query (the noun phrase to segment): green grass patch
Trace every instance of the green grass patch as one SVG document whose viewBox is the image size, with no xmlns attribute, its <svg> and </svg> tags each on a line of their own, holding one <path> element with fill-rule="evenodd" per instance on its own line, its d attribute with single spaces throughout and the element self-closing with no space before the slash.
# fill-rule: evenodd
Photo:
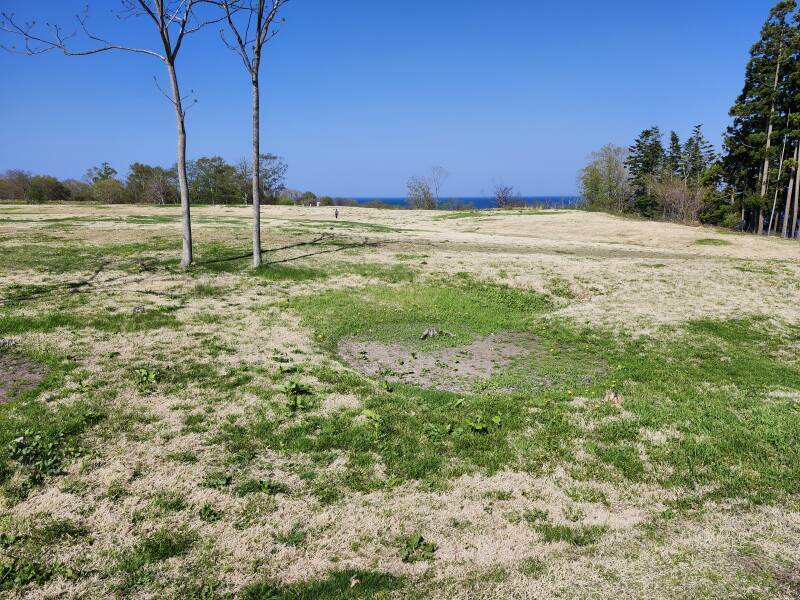
<svg viewBox="0 0 800 600">
<path fill-rule="evenodd" d="M 157 571 L 153 566 L 170 558 L 186 554 L 196 541 L 196 535 L 184 529 L 169 528 L 165 527 L 146 536 L 130 549 L 122 553 L 117 564 L 117 573 L 121 580 L 120 586 L 122 590 L 131 590 L 137 587 L 153 583 L 157 578 Z"/>
<path fill-rule="evenodd" d="M 542 313 L 552 307 L 547 297 L 536 293 L 495 284 L 479 282 L 469 277 L 459 277 L 449 284 L 444 282 L 393 287 L 371 286 L 360 289 L 357 294 L 350 290 L 331 290 L 318 294 L 298 297 L 289 301 L 289 307 L 300 312 L 307 324 L 313 326 L 321 343 L 331 351 L 345 336 L 420 345 L 420 336 L 424 330 L 433 325 L 452 333 L 453 337 L 442 336 L 426 342 L 425 346 L 465 344 L 480 336 L 501 331 L 524 330 Z"/>
<path fill-rule="evenodd" d="M 127 312 L 119 314 L 108 312 L 99 312 L 83 314 L 77 311 L 56 311 L 33 314 L 0 314 L 0 336 L 4 335 L 8 336 L 34 332 L 50 332 L 59 328 L 65 328 L 73 331 L 89 328 L 115 333 L 133 332 L 164 328 L 178 329 L 181 325 L 174 314 L 176 308 L 166 307 L 137 313 Z"/>
<path fill-rule="evenodd" d="M 542 535 L 543 540 L 547 543 L 567 542 L 572 545 L 579 546 L 588 546 L 598 541 L 607 531 L 607 527 L 599 526 L 572 527 L 565 525 L 559 525 L 547 523 L 543 523 L 536 526 L 537 531 Z"/>
<path fill-rule="evenodd" d="M 715 238 L 704 238 L 702 239 L 698 239 L 693 243 L 697 245 L 718 246 L 724 246 L 731 245 L 731 241 Z"/>
<path fill-rule="evenodd" d="M 184 497 L 176 492 L 167 491 L 163 491 L 158 493 L 154 496 L 152 501 L 154 506 L 161 511 L 171 513 L 184 511 L 188 507 L 188 503 Z"/>
<path fill-rule="evenodd" d="M 67 395 L 63 388 L 64 377 L 76 367 L 71 361 L 47 354 L 39 353 L 29 357 L 47 366 L 48 372 L 39 385 L 18 395 L 14 400 L 0 405 L 0 484 L 5 484 L 15 472 L 22 474 L 21 487 L 13 489 L 6 488 L 6 493 L 25 495 L 29 489 L 41 484 L 49 478 L 60 473 L 67 462 L 84 454 L 83 434 L 105 418 L 105 412 L 97 402 L 82 400 L 62 405 L 56 404 L 48 405 L 36 399 L 44 391 L 54 392 L 56 399 Z"/>
<path fill-rule="evenodd" d="M 537 557 L 532 557 L 523 561 L 522 562 L 519 567 L 520 572 L 527 577 L 534 578 L 538 578 L 544 575 L 547 570 L 547 566 L 543 560 Z"/>
<path fill-rule="evenodd" d="M 340 340 L 348 336 L 426 347 L 417 334 L 432 323 L 456 335 L 438 343 L 463 344 L 482 334 L 521 329 L 537 341 L 537 348 L 517 359 L 498 374 L 477 386 L 471 394 L 452 394 L 398 384 L 370 385 L 365 377 L 351 383 L 364 397 L 362 410 L 341 410 L 329 415 L 296 414 L 283 421 L 257 415 L 249 427 L 224 431 L 230 445 L 262 445 L 315 457 L 324 465 L 331 452 L 343 452 L 350 458 L 345 476 L 318 486 L 334 502 L 336 486 L 366 491 L 417 478 L 436 486 L 453 476 L 478 471 L 491 474 L 504 467 L 539 473 L 557 463 L 568 464 L 577 479 L 649 482 L 690 492 L 702 486 L 709 499 L 739 498 L 771 503 L 800 491 L 800 404 L 766 398 L 770 389 L 800 390 L 800 364 L 786 359 L 784 349 L 800 343 L 800 334 L 791 328 L 774 327 L 765 319 L 690 322 L 678 336 L 625 339 L 608 332 L 537 318 L 549 305 L 546 297 L 460 278 L 449 284 L 409 285 L 331 291 L 292 300 L 289 305 L 299 311 L 325 348 L 333 351 Z M 643 430 L 676 432 L 662 443 L 653 443 L 641 434 Z M 624 408 L 602 401 L 607 390 L 617 390 L 624 398 Z M 377 455 L 389 478 L 380 482 L 371 473 Z M 589 457 L 577 463 L 572 448 L 581 444 Z M 572 404 L 573 397 L 591 398 L 587 404 Z M 580 419 L 591 426 L 587 430 L 576 424 Z"/>
<path fill-rule="evenodd" d="M 88 530 L 74 521 L 67 519 L 57 519 L 47 515 L 40 514 L 28 524 L 6 522 L 0 526 L 0 591 L 20 591 L 32 584 L 42 585 L 57 577 L 73 579 L 83 576 L 78 567 L 66 564 L 59 559 L 58 546 L 62 544 L 78 544 L 89 536 Z"/>
<path fill-rule="evenodd" d="M 0 271 L 10 272 L 28 270 L 58 274 L 73 272 L 89 272 L 107 267 L 129 271 L 140 271 L 147 255 L 155 252 L 172 251 L 179 252 L 181 241 L 177 238 L 166 238 L 159 236 L 136 243 L 98 245 L 81 244 L 64 241 L 49 243 L 21 243 L 4 247 L 0 257 Z"/>
<path fill-rule="evenodd" d="M 401 589 L 406 585 L 406 578 L 376 572 L 349 570 L 331 573 L 325 580 L 307 581 L 283 586 L 270 582 L 262 582 L 251 585 L 245 588 L 242 593 L 243 600 L 318 600 L 322 599 L 333 600 L 368 599 L 379 597 L 383 594 Z"/>
<path fill-rule="evenodd" d="M 279 532 L 273 535 L 274 541 L 280 544 L 296 547 L 302 546 L 308 535 L 299 523 L 294 525 L 287 532 Z"/>
<path fill-rule="evenodd" d="M 330 277 L 329 273 L 322 269 L 307 267 L 284 263 L 269 263 L 253 271 L 255 275 L 260 278 L 269 281 L 289 281 L 300 282 L 324 279 Z"/>
<path fill-rule="evenodd" d="M 432 220 L 437 221 L 464 219 L 472 219 L 492 216 L 488 211 L 474 210 L 467 210 L 465 211 L 454 211 L 432 217 Z"/>
</svg>

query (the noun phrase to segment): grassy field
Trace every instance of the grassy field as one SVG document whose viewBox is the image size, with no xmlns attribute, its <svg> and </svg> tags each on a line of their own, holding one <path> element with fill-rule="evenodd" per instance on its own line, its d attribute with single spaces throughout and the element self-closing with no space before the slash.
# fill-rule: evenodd
<svg viewBox="0 0 800 600">
<path fill-rule="evenodd" d="M 338 222 L 329 208 L 265 208 L 266 266 L 250 268 L 248 208 L 195 208 L 196 265 L 186 272 L 178 269 L 179 221 L 175 207 L 2 206 L 0 210 L 0 454 L 0 596 L 35 598 L 591 598 L 797 598 L 800 586 L 800 243 L 572 211 L 530 211 L 435 213 L 344 208 Z"/>
</svg>

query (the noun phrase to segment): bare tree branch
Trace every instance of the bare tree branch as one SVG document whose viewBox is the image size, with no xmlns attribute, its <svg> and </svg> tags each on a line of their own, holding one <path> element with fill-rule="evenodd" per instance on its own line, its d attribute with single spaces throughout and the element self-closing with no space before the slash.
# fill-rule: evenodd
<svg viewBox="0 0 800 600">
<path fill-rule="evenodd" d="M 0 16 L 0 30 L 13 34 L 22 38 L 25 43 L 25 50 L 24 54 L 35 55 L 53 51 L 59 51 L 68 56 L 87 56 L 113 50 L 125 51 L 152 56 L 161 60 L 166 60 L 164 56 L 156 51 L 113 43 L 90 33 L 86 25 L 86 18 L 79 15 L 76 18 L 85 34 L 91 40 L 103 44 L 100 46 L 85 50 L 78 50 L 70 48 L 67 44 L 69 40 L 75 37 L 76 33 L 65 34 L 62 28 L 57 25 L 45 24 L 51 33 L 52 37 L 48 39 L 34 33 L 35 22 L 26 23 L 24 27 L 17 22 L 13 13 L 2 12 Z M 2 46 L 8 50 L 15 51 L 14 47 L 9 48 Z M 32 42 L 41 46 L 35 47 Z"/>
<path fill-rule="evenodd" d="M 88 26 L 88 5 L 84 14 L 76 17 L 84 36 L 96 45 L 91 49 L 77 49 L 71 42 L 77 33 L 67 33 L 58 25 L 45 24 L 48 35 L 35 32 L 36 22 L 20 24 L 12 13 L 0 13 L 0 30 L 21 38 L 25 46 L 23 54 L 36 55 L 55 50 L 63 52 L 66 56 L 87 56 L 115 50 L 147 55 L 157 58 L 166 65 L 170 83 L 171 93 L 167 94 L 155 79 L 156 88 L 172 103 L 175 112 L 177 136 L 177 166 L 181 205 L 183 236 L 182 267 L 189 267 L 193 258 L 189 192 L 187 179 L 186 152 L 185 104 L 194 93 L 182 97 L 175 65 L 176 59 L 186 37 L 211 24 L 221 22 L 224 17 L 208 20 L 195 20 L 194 8 L 201 4 L 216 5 L 217 0 L 129 0 L 120 0 L 123 9 L 117 13 L 118 19 L 134 17 L 147 17 L 156 28 L 164 52 L 115 43 L 91 32 Z M 177 29 L 173 42 L 172 32 Z"/>
<path fill-rule="evenodd" d="M 252 117 L 252 166 L 253 246 L 253 265 L 258 268 L 262 265 L 260 211 L 261 202 L 260 101 L 259 74 L 263 47 L 276 33 L 271 29 L 279 9 L 290 0 L 213 0 L 207 0 L 222 9 L 229 28 L 235 40 L 235 44 L 226 39 L 224 31 L 219 32 L 224 44 L 241 58 L 251 81 L 253 102 Z M 244 11 L 247 17 L 245 26 L 237 22 L 236 15 Z M 254 38 L 250 40 L 252 27 Z"/>
</svg>

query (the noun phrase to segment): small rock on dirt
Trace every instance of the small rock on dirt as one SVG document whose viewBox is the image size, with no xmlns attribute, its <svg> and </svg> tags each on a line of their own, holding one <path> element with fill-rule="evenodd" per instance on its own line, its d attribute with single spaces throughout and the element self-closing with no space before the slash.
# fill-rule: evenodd
<svg viewBox="0 0 800 600">
<path fill-rule="evenodd" d="M 133 307 L 133 313 L 136 314 L 143 314 L 145 311 L 145 307 L 141 305 L 138 305 Z"/>
<path fill-rule="evenodd" d="M 441 330 L 440 330 L 435 327 L 430 327 L 424 331 L 420 338 L 422 340 L 442 336 L 451 337 L 455 337 L 454 334 Z"/>
</svg>

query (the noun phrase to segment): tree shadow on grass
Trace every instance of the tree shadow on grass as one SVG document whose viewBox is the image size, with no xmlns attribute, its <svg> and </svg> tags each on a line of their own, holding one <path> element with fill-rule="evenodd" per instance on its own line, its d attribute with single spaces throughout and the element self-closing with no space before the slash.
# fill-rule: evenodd
<svg viewBox="0 0 800 600">
<path fill-rule="evenodd" d="M 358 248 L 374 247 L 380 245 L 380 242 L 367 240 L 351 243 L 338 243 L 334 236 L 326 234 L 309 241 L 300 242 L 276 248 L 266 248 L 262 251 L 267 255 L 273 255 L 279 252 L 306 246 L 320 246 L 324 249 L 314 251 L 284 259 L 269 260 L 263 261 L 263 266 L 286 263 L 323 254 Z M 200 268 L 206 268 L 221 264 L 230 263 L 246 259 L 252 258 L 253 252 L 249 252 L 230 256 L 223 256 L 208 260 L 198 261 L 194 264 Z"/>
<path fill-rule="evenodd" d="M 401 589 L 406 584 L 405 579 L 384 573 L 354 570 L 332 572 L 327 578 L 323 580 L 300 582 L 282 586 L 269 582 L 260 582 L 249 586 L 243 590 L 241 597 L 245 600 L 341 600 L 374 598 L 377 593 Z"/>
<path fill-rule="evenodd" d="M 109 261 L 105 260 L 98 264 L 93 273 L 88 277 L 69 282 L 31 286 L 21 286 L 19 292 L 10 294 L 0 299 L 0 306 L 17 304 L 48 297 L 55 297 L 94 292 L 119 291 L 176 299 L 180 299 L 183 295 L 154 290 L 138 289 L 115 285 L 131 277 L 129 273 L 97 282 L 98 276 L 113 264 Z M 313 251 L 283 259 L 266 260 L 261 268 L 267 269 L 271 266 L 283 265 L 305 258 L 352 249 L 374 247 L 379 246 L 381 242 L 364 240 L 360 242 L 348 243 L 339 243 L 334 236 L 326 234 L 310 240 L 263 250 L 267 256 L 276 254 L 283 251 L 308 246 L 320 248 Z M 240 270 L 239 261 L 252 258 L 253 254 L 249 252 L 226 256 L 217 256 L 208 260 L 201 260 L 194 263 L 194 269 L 200 271 L 207 270 L 213 272 L 235 272 Z M 142 259 L 138 261 L 139 274 L 144 276 L 142 280 L 146 280 L 147 274 L 152 274 L 163 268 L 174 270 L 171 266 L 157 260 Z"/>
</svg>

